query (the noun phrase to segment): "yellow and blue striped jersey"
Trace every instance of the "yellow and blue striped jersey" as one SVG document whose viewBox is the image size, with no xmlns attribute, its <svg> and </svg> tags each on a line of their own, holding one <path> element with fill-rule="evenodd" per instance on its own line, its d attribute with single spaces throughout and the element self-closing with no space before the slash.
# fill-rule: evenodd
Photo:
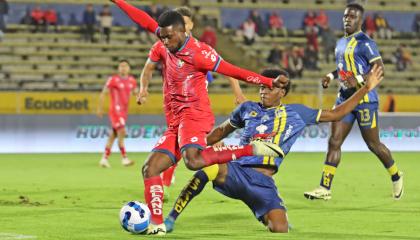
<svg viewBox="0 0 420 240">
<path fill-rule="evenodd" d="M 364 33 L 360 31 L 349 36 L 341 38 L 337 42 L 335 51 L 337 71 L 351 72 L 354 76 L 367 74 L 371 68 L 371 63 L 376 60 L 381 58 L 376 43 L 368 36 Z M 346 88 L 341 80 L 341 76 L 339 76 L 340 85 L 339 96 L 340 100 L 344 101 L 350 97 L 356 90 Z M 376 89 L 374 89 L 365 96 L 362 102 L 378 102 L 378 95 Z"/>
<path fill-rule="evenodd" d="M 269 108 L 265 108 L 259 103 L 248 101 L 238 106 L 232 113 L 230 117 L 230 124 L 236 128 L 243 128 L 240 140 L 240 145 L 244 145 L 248 144 L 253 140 L 259 138 L 265 141 L 270 141 L 280 146 L 283 151 L 285 157 L 306 126 L 318 123 L 321 112 L 319 109 L 312 109 L 300 104 L 281 105 L 276 107 Z M 240 158 L 237 160 L 241 165 L 254 166 L 271 166 L 277 170 L 284 158 L 277 158 L 265 156 L 249 156 Z"/>
</svg>

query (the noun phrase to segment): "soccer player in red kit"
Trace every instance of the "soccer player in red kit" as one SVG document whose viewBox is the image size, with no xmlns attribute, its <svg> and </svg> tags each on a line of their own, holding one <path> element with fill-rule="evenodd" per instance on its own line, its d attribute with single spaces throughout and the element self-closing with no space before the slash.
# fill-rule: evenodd
<svg viewBox="0 0 420 240">
<path fill-rule="evenodd" d="M 106 93 L 110 93 L 110 100 L 109 115 L 112 131 L 107 141 L 104 154 L 99 163 L 101 167 L 109 168 L 110 166 L 108 158 L 111 153 L 111 149 L 115 138 L 118 138 L 118 145 L 122 155 L 122 164 L 125 166 L 129 166 L 134 164 L 134 162 L 127 158 L 126 152 L 124 144 L 124 139 L 126 135 L 125 127 L 127 119 L 130 95 L 134 93 L 137 86 L 135 78 L 130 73 L 130 63 L 126 60 L 120 60 L 118 67 L 118 75 L 114 75 L 109 78 L 100 95 L 97 113 L 100 118 L 103 114 L 103 105 Z"/>
<path fill-rule="evenodd" d="M 122 0 L 113 0 L 134 21 L 148 31 L 156 33 L 164 45 L 154 44 L 149 56 L 150 61 L 161 61 L 163 65 L 162 73 L 165 84 L 164 88 L 166 104 L 173 116 L 167 130 L 155 146 L 145 163 L 142 169 L 145 188 L 144 190 L 145 198 L 152 215 L 149 227 L 148 234 L 165 235 L 166 231 L 162 216 L 163 198 L 162 180 L 158 174 L 170 167 L 178 154 L 181 154 L 188 169 L 197 170 L 210 165 L 224 163 L 243 156 L 259 155 L 274 156 L 282 155 L 282 150 L 273 144 L 265 142 L 253 142 L 249 145 L 220 148 L 206 148 L 206 136 L 214 125 L 214 118 L 211 108 L 206 86 L 206 72 L 212 71 L 254 84 L 261 84 L 271 88 L 275 86 L 280 88 L 286 86 L 288 79 L 282 75 L 275 79 L 264 77 L 255 73 L 235 66 L 223 60 L 212 48 L 188 35 L 185 30 L 185 23 L 183 17 L 175 11 L 167 11 L 160 16 L 157 22 L 150 17 L 145 12 L 134 7 Z"/>
</svg>

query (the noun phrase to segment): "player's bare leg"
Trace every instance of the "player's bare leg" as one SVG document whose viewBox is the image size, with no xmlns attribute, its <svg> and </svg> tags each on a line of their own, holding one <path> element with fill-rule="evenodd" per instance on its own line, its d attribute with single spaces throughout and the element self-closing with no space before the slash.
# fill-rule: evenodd
<svg viewBox="0 0 420 240">
<path fill-rule="evenodd" d="M 283 209 L 274 209 L 265 214 L 264 217 L 264 223 L 272 233 L 287 233 L 289 230 L 288 220 L 286 211 Z"/>
<path fill-rule="evenodd" d="M 105 151 L 102 158 L 99 163 L 100 166 L 106 168 L 110 168 L 111 166 L 109 163 L 108 159 L 111 153 L 111 149 L 117 135 L 115 129 L 112 129 L 112 131 L 108 138 L 105 149 Z"/>
<path fill-rule="evenodd" d="M 126 151 L 124 141 L 126 135 L 126 131 L 124 127 L 117 129 L 118 143 L 118 144 L 122 157 L 122 165 L 126 166 L 130 166 L 134 164 L 134 161 L 131 160 L 127 158 Z"/>
<path fill-rule="evenodd" d="M 380 142 L 379 135 L 379 131 L 377 127 L 371 128 L 361 129 L 361 133 L 366 144 L 371 152 L 375 154 L 382 163 L 389 173 L 391 177 L 393 184 L 393 191 L 392 195 L 397 201 L 401 198 L 403 194 L 403 178 L 402 173 L 398 169 L 393 159 L 390 151 L 384 144 Z"/>
<path fill-rule="evenodd" d="M 336 169 L 340 163 L 341 157 L 341 146 L 351 130 L 354 123 L 349 123 L 341 121 L 337 122 L 331 122 L 331 135 L 329 138 L 328 146 L 328 150 L 325 161 L 321 181 L 320 186 L 311 191 L 304 193 L 304 196 L 309 199 L 320 199 L 329 200 L 331 197 L 331 190 L 330 190 L 333 178 L 335 174 Z"/>
<path fill-rule="evenodd" d="M 167 154 L 159 152 L 152 152 L 148 157 L 144 164 L 142 168 L 142 173 L 145 187 L 144 192 L 145 200 L 151 212 L 151 224 L 149 227 L 148 234 L 162 235 L 166 234 L 166 229 L 163 223 L 163 199 L 164 191 L 161 176 L 160 178 L 160 173 L 164 171 L 169 168 L 173 164 L 171 158 Z"/>
</svg>

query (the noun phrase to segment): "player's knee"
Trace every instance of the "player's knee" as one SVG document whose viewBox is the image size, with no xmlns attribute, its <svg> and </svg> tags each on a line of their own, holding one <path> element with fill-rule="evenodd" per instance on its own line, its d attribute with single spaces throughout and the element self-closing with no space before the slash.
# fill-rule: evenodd
<svg viewBox="0 0 420 240">
<path fill-rule="evenodd" d="M 148 162 L 146 162 L 142 167 L 142 172 L 143 178 L 148 178 L 156 176 L 158 176 L 160 173 L 156 167 L 152 165 Z"/>
<path fill-rule="evenodd" d="M 379 153 L 381 149 L 382 145 L 382 143 L 378 142 L 368 142 L 366 143 L 369 150 L 374 153 Z"/>
<path fill-rule="evenodd" d="M 200 169 L 203 167 L 199 160 L 200 156 L 199 157 L 199 152 L 194 150 L 188 149 L 183 152 L 183 157 L 186 167 L 190 170 L 191 170 L 195 171 Z"/>
<path fill-rule="evenodd" d="M 269 224 L 268 229 L 271 231 L 269 232 L 276 233 L 288 233 L 289 230 L 288 225 L 287 223 L 271 223 L 273 224 Z"/>
<path fill-rule="evenodd" d="M 329 149 L 336 150 L 340 149 L 342 144 L 342 140 L 340 138 L 334 137 L 333 136 L 329 138 L 328 145 Z"/>
</svg>

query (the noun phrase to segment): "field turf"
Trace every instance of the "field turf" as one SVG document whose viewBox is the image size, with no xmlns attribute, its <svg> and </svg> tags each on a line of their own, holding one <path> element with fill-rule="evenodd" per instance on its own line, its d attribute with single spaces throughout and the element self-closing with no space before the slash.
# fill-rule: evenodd
<svg viewBox="0 0 420 240">
<path fill-rule="evenodd" d="M 388 174 L 378 160 L 371 153 L 344 153 L 342 162 L 333 183 L 333 198 L 329 201 L 311 201 L 303 198 L 303 192 L 316 187 L 319 183 L 324 153 L 290 153 L 275 177 L 280 192 L 288 208 L 289 221 L 294 227 L 288 235 L 270 234 L 254 217 L 246 205 L 236 200 L 226 198 L 212 189 L 211 184 L 196 198 L 178 219 L 174 232 L 163 237 L 167 239 L 420 239 L 420 153 L 394 153 L 394 157 L 405 176 L 405 194 L 401 201 L 394 201 L 391 197 L 391 184 Z M 150 239 L 155 237 L 129 234 L 120 227 L 118 216 L 120 207 L 126 202 L 132 200 L 143 200 L 143 187 L 141 175 L 139 170 L 146 156 L 145 152 L 128 154 L 137 164 L 133 167 L 121 167 L 119 153 L 114 153 L 111 157 L 112 169 L 102 169 L 97 166 L 101 154 L 0 154 L 0 239 L 40 239 L 44 240 L 71 239 L 101 240 L 112 239 Z M 192 174 L 181 162 L 176 174 L 176 183 L 170 190 L 171 202 L 164 207 L 166 215 L 175 197 Z"/>
</svg>

